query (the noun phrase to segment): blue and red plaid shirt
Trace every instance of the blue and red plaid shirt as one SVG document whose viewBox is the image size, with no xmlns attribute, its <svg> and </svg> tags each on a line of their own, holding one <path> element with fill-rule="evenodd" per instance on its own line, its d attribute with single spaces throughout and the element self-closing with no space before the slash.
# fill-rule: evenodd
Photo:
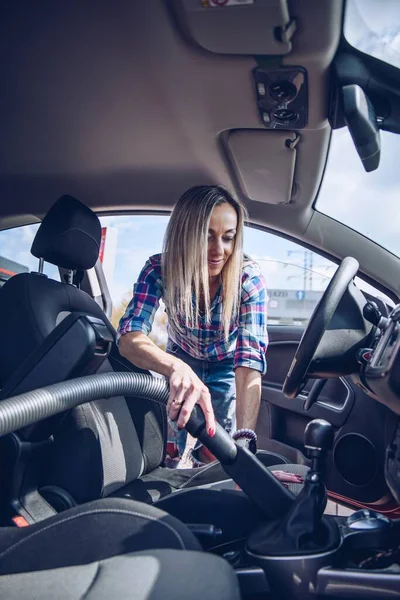
<svg viewBox="0 0 400 600">
<path fill-rule="evenodd" d="M 219 361 L 230 357 L 234 358 L 234 367 L 247 367 L 265 374 L 267 365 L 265 356 L 268 343 L 267 322 L 267 313 L 268 297 L 264 278 L 257 263 L 251 260 L 245 262 L 242 277 L 242 286 L 240 310 L 236 322 L 232 323 L 228 339 L 224 338 L 222 323 L 222 298 L 220 288 L 211 304 L 211 321 L 208 325 L 204 316 L 199 316 L 199 328 L 182 327 L 182 332 L 176 332 L 168 329 L 169 339 L 192 357 L 202 360 Z M 118 337 L 130 332 L 138 331 L 148 335 L 151 331 L 155 314 L 163 297 L 163 285 L 161 271 L 161 253 L 150 257 L 144 266 L 133 289 L 133 296 L 119 324 Z"/>
</svg>

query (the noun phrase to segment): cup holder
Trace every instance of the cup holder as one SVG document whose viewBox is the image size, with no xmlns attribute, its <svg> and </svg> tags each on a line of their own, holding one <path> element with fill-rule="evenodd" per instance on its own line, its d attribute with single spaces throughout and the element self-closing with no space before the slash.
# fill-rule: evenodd
<svg viewBox="0 0 400 600">
<path fill-rule="evenodd" d="M 262 568 L 272 593 L 287 600 L 304 600 L 316 597 L 335 596 L 335 598 L 344 598 L 353 597 L 354 590 L 371 590 L 370 598 L 389 599 L 397 596 L 393 592 L 398 589 L 400 577 L 400 521 L 391 521 L 377 512 L 364 510 L 356 514 L 345 522 L 334 517 L 328 517 L 329 521 L 336 524 L 340 532 L 338 544 L 324 551 L 315 553 L 283 555 L 257 554 L 247 545 L 247 554 L 249 563 Z"/>
<path fill-rule="evenodd" d="M 334 518 L 323 517 L 321 524 L 324 534 L 321 538 L 321 547 L 316 547 L 311 541 L 301 549 L 290 548 L 285 550 L 283 546 L 275 546 L 267 534 L 264 544 L 262 536 L 265 532 L 261 529 L 255 531 L 247 541 L 246 550 L 249 561 L 261 568 L 265 574 L 272 593 L 287 600 L 310 597 L 310 590 L 316 590 L 318 573 L 320 569 L 329 567 L 335 563 L 336 555 L 340 552 L 342 540 L 339 527 Z"/>
<path fill-rule="evenodd" d="M 354 568 L 362 570 L 373 570 L 388 569 L 394 565 L 400 566 L 400 522 L 390 522 L 390 525 L 386 528 L 371 530 L 353 530 L 345 529 L 340 562 L 342 567 L 347 568 Z"/>
</svg>

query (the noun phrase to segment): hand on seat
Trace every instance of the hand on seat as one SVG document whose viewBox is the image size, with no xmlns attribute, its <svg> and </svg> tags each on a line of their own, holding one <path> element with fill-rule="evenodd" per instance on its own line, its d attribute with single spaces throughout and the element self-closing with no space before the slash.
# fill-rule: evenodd
<svg viewBox="0 0 400 600">
<path fill-rule="evenodd" d="M 285 471 L 281 470 L 275 470 L 277 471 L 272 471 L 272 474 L 280 481 L 284 484 L 291 483 L 303 484 L 304 483 L 304 479 L 299 475 Z"/>
<path fill-rule="evenodd" d="M 281 470 L 272 471 L 272 473 L 285 487 L 289 487 L 287 484 L 291 483 L 304 484 L 304 479 L 299 475 L 285 471 Z M 235 483 L 235 490 L 242 491 L 240 487 Z"/>
</svg>

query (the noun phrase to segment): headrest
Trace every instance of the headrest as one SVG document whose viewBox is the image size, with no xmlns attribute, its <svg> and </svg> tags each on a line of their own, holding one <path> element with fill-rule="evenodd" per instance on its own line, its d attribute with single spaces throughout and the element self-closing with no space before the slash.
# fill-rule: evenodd
<svg viewBox="0 0 400 600">
<path fill-rule="evenodd" d="M 99 254 L 101 237 L 101 225 L 97 216 L 86 206 L 72 196 L 64 195 L 52 206 L 44 218 L 35 236 L 30 252 L 36 257 L 60 267 L 73 270 L 85 270 L 91 268 L 95 265 Z"/>
</svg>

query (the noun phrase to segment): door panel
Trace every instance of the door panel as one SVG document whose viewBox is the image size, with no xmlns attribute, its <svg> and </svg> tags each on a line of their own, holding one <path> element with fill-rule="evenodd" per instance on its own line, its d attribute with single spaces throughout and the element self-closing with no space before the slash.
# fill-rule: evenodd
<svg viewBox="0 0 400 600">
<path fill-rule="evenodd" d="M 335 428 L 334 446 L 327 459 L 326 481 L 329 491 L 354 501 L 369 504 L 387 500 L 390 496 L 384 476 L 384 460 L 387 443 L 385 432 L 389 430 L 395 416 L 384 406 L 370 398 L 349 378 L 332 379 L 327 382 L 318 401 L 314 405 L 309 412 L 303 411 L 307 394 L 314 382 L 310 381 L 302 394 L 294 400 L 287 399 L 282 393 L 282 385 L 303 332 L 301 327 L 278 326 L 269 326 L 270 343 L 267 355 L 268 371 L 263 380 L 261 408 L 257 428 L 260 448 L 279 452 L 292 462 L 307 464 L 307 460 L 303 453 L 303 439 L 305 426 L 312 418 L 323 418 L 329 421 Z"/>
</svg>

